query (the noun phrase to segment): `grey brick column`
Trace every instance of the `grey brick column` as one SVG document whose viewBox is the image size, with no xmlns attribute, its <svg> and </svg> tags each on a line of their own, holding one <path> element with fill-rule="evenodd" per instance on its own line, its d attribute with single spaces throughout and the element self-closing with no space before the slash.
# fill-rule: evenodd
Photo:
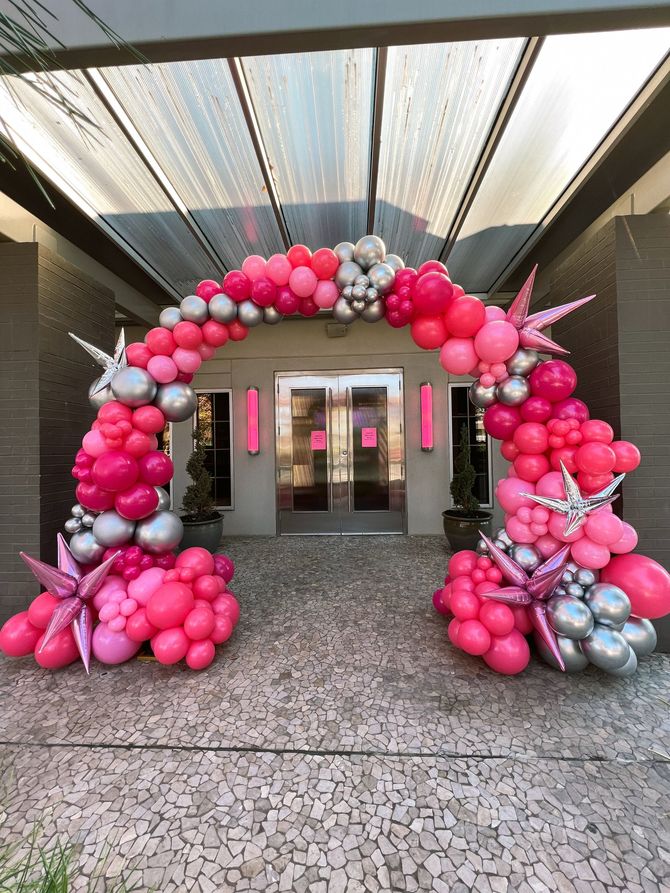
<svg viewBox="0 0 670 893">
<path fill-rule="evenodd" d="M 19 558 L 19 549 L 49 561 L 55 560 L 55 536 L 65 520 L 74 501 L 74 480 L 70 475 L 74 455 L 94 415 L 87 401 L 87 388 L 96 373 L 87 355 L 68 337 L 68 330 L 109 351 L 114 341 L 114 294 L 44 247 L 34 243 L 4 243 L 0 245 L 0 333 L 3 348 L 0 354 L 0 557 L 0 621 L 26 606 L 39 589 Z"/>
</svg>

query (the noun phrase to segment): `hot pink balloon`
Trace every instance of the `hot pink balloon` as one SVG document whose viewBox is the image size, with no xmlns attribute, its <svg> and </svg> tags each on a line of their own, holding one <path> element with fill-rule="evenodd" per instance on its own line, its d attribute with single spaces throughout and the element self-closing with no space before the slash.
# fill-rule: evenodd
<svg viewBox="0 0 670 893">
<path fill-rule="evenodd" d="M 450 337 L 444 343 L 441 348 L 439 360 L 443 368 L 449 373 L 455 375 L 463 375 L 467 374 L 477 362 L 477 355 L 472 338 Z"/>
<path fill-rule="evenodd" d="M 251 295 L 253 301 L 259 306 L 266 307 L 273 305 L 276 297 L 277 286 L 272 279 L 267 276 L 261 276 L 254 280 L 252 284 Z"/>
<path fill-rule="evenodd" d="M 314 292 L 316 288 L 318 280 L 316 275 L 310 266 L 299 266 L 292 270 L 289 279 L 289 286 L 294 293 L 301 298 L 310 297 Z"/>
<path fill-rule="evenodd" d="M 545 560 L 555 554 L 562 546 L 561 542 L 549 533 L 547 533 L 538 537 L 534 544 L 539 551 Z"/>
<path fill-rule="evenodd" d="M 554 359 L 538 364 L 529 377 L 532 395 L 544 397 L 554 403 L 564 400 L 570 396 L 577 386 L 577 376 L 575 371 L 566 361 Z"/>
<path fill-rule="evenodd" d="M 284 286 L 288 284 L 289 278 L 293 268 L 286 255 L 280 254 L 275 254 L 270 257 L 266 263 L 265 268 L 265 272 L 268 278 L 272 280 L 276 286 Z"/>
<path fill-rule="evenodd" d="M 339 290 L 336 285 L 332 280 L 319 280 L 314 291 L 313 298 L 314 302 L 319 308 L 328 309 L 334 305 L 339 295 Z"/>
<path fill-rule="evenodd" d="M 478 554 L 473 550 L 462 550 L 453 554 L 449 561 L 448 570 L 449 576 L 453 579 L 456 577 L 464 575 L 470 575 L 477 566 Z"/>
<path fill-rule="evenodd" d="M 157 355 L 151 357 L 147 365 L 147 370 L 157 383 L 161 384 L 170 383 L 176 379 L 179 371 L 178 367 L 172 358 L 162 355 Z"/>
<path fill-rule="evenodd" d="M 185 633 L 182 627 L 178 626 L 173 628 L 163 629 L 152 638 L 151 644 L 154 655 L 159 662 L 163 664 L 170 665 L 174 664 L 183 659 L 186 655 L 189 649 L 191 642 Z"/>
<path fill-rule="evenodd" d="M 486 322 L 501 321 L 506 321 L 507 318 L 506 313 L 502 308 L 494 305 L 489 305 L 485 307 L 485 318 Z"/>
<path fill-rule="evenodd" d="M 500 363 L 510 358 L 518 348 L 519 338 L 516 328 L 509 322 L 502 320 L 484 323 L 477 333 L 474 340 L 474 347 L 481 360 L 490 363 Z"/>
<path fill-rule="evenodd" d="M 576 562 L 584 567 L 595 570 L 603 568 L 607 565 L 610 560 L 610 552 L 607 546 L 595 542 L 585 535 L 571 545 L 571 553 L 573 558 Z"/>
<path fill-rule="evenodd" d="M 591 513 L 587 516 L 584 527 L 586 536 L 596 543 L 606 546 L 610 546 L 620 540 L 624 534 L 623 521 L 612 513 L 602 510 Z"/>
<path fill-rule="evenodd" d="M 108 451 L 96 459 L 92 469 L 93 482 L 105 490 L 116 492 L 127 489 L 137 481 L 139 474 L 138 463 L 133 457 L 122 451 Z"/>
<path fill-rule="evenodd" d="M 623 521 L 623 533 L 621 538 L 615 543 L 609 545 L 610 552 L 617 554 L 623 554 L 631 552 L 635 549 L 638 543 L 638 536 L 633 526 Z"/>
<path fill-rule="evenodd" d="M 484 662 L 496 672 L 509 675 L 515 675 L 524 670 L 530 659 L 530 651 L 527 641 L 523 635 L 515 628 L 505 636 L 492 636 L 490 649 L 483 655 Z"/>
<path fill-rule="evenodd" d="M 573 543 L 580 539 L 584 536 L 583 526 L 578 528 L 570 534 L 566 536 L 564 532 L 566 520 L 566 516 L 552 511 L 548 524 L 549 533 L 557 539 L 564 543 Z"/>
<path fill-rule="evenodd" d="M 538 536 L 531 530 L 530 525 L 524 523 L 515 516 L 509 519 L 506 524 L 506 529 L 508 534 L 512 539 L 516 543 L 532 544 L 537 540 Z"/>
<path fill-rule="evenodd" d="M 300 305 L 300 299 L 287 285 L 278 289 L 275 301 L 275 306 L 278 311 L 285 315 L 291 315 L 297 313 Z"/>
<path fill-rule="evenodd" d="M 485 625 L 476 619 L 462 621 L 458 631 L 457 642 L 458 646 L 467 653 L 475 656 L 482 655 L 489 650 L 491 643 L 491 636 Z"/>
<path fill-rule="evenodd" d="M 147 483 L 153 486 L 162 486 L 171 480 L 174 472 L 174 468 L 172 460 L 163 451 L 155 450 L 147 453 L 138 460 L 139 473 L 142 480 Z"/>
<path fill-rule="evenodd" d="M 565 499 L 565 489 L 563 483 L 562 474 L 558 471 L 550 471 L 537 481 L 535 494 L 542 496 Z"/>
<path fill-rule="evenodd" d="M 44 630 L 33 625 L 30 620 L 28 611 L 23 611 L 9 618 L 0 629 L 0 650 L 8 656 L 15 657 L 25 656 L 34 653 L 38 640 L 42 637 Z"/>
<path fill-rule="evenodd" d="M 526 494 L 534 495 L 536 492 L 536 487 L 533 483 L 520 480 L 519 478 L 504 478 L 498 481 L 496 488 L 496 498 L 498 503 L 504 511 L 514 514 L 520 508 L 525 506 L 532 509 L 535 504 Z"/>
<path fill-rule="evenodd" d="M 114 502 L 115 509 L 121 516 L 130 520 L 137 520 L 147 517 L 157 509 L 159 500 L 158 494 L 153 486 L 140 481 L 124 491 L 117 493 Z"/>
<path fill-rule="evenodd" d="M 265 275 L 266 265 L 266 261 L 261 257 L 257 255 L 249 255 L 244 261 L 242 265 L 242 271 L 251 282 Z M 224 287 L 227 281 L 224 278 Z"/>
<path fill-rule="evenodd" d="M 630 599 L 633 615 L 650 619 L 657 619 L 670 613 L 670 574 L 659 564 L 647 556 L 636 554 L 626 554 L 613 557 L 608 565 L 602 571 L 600 577 L 601 582 L 611 583 L 623 589 Z"/>
<path fill-rule="evenodd" d="M 127 588 L 128 596 L 132 598 L 140 605 L 145 606 L 151 597 L 163 584 L 166 571 L 157 567 L 153 567 L 143 571 L 136 579 L 129 582 Z"/>
<path fill-rule="evenodd" d="M 186 654 L 186 662 L 190 669 L 197 670 L 204 669 L 211 664 L 215 656 L 215 648 L 213 642 L 208 638 L 199 641 L 195 641 L 191 643 Z"/>
<path fill-rule="evenodd" d="M 82 440 L 82 448 L 91 456 L 98 457 L 109 450 L 105 439 L 100 431 L 96 429 L 90 431 L 85 434 Z"/>
<path fill-rule="evenodd" d="M 552 404 L 546 398 L 535 396 L 531 396 L 524 401 L 520 408 L 521 415 L 524 421 L 540 423 L 546 422 L 552 416 Z"/>
</svg>

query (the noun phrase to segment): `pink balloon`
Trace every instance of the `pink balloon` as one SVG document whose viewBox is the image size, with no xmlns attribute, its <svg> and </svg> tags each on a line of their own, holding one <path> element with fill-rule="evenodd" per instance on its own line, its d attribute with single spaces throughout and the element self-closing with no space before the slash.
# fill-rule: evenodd
<svg viewBox="0 0 670 893">
<path fill-rule="evenodd" d="M 313 296 L 314 303 L 320 308 L 325 309 L 331 308 L 335 303 L 339 295 L 339 290 L 336 285 L 332 280 L 319 280 L 316 286 Z"/>
<path fill-rule="evenodd" d="M 548 431 L 545 425 L 535 422 L 525 422 L 515 429 L 513 436 L 513 442 L 522 453 L 531 454 L 540 454 L 545 452 L 548 448 Z"/>
<path fill-rule="evenodd" d="M 207 550 L 201 547 L 190 547 L 179 554 L 176 560 L 175 568 L 192 568 L 196 577 L 203 575 L 210 575 L 214 573 L 215 567 L 215 560 L 213 555 Z"/>
<path fill-rule="evenodd" d="M 140 482 L 123 491 L 117 493 L 114 502 L 115 509 L 121 516 L 130 520 L 138 520 L 147 517 L 157 509 L 159 500 L 158 494 L 152 485 Z"/>
<path fill-rule="evenodd" d="M 443 600 L 443 589 L 439 589 L 434 592 L 433 597 L 433 606 L 438 613 L 444 615 L 449 614 L 449 609 Z"/>
<path fill-rule="evenodd" d="M 470 575 L 477 566 L 478 554 L 473 550 L 462 550 L 452 555 L 449 561 L 448 568 L 449 575 L 452 579 L 464 575 Z"/>
<path fill-rule="evenodd" d="M 316 288 L 318 280 L 316 275 L 310 266 L 298 266 L 292 270 L 289 279 L 289 286 L 296 295 L 301 298 L 310 297 L 314 292 Z"/>
<path fill-rule="evenodd" d="M 42 650 L 43 636 L 37 641 L 35 648 L 35 660 L 41 667 L 49 669 L 57 669 L 68 665 L 79 659 L 80 656 L 70 627 L 68 626 L 55 635 Z"/>
<path fill-rule="evenodd" d="M 610 560 L 610 552 L 607 546 L 595 542 L 585 535 L 571 545 L 571 553 L 573 558 L 576 562 L 584 567 L 591 569 L 600 569 L 605 567 Z"/>
<path fill-rule="evenodd" d="M 529 377 L 532 395 L 543 397 L 554 403 L 564 400 L 570 396 L 577 386 L 577 376 L 574 369 L 566 362 L 562 360 L 549 360 L 536 366 Z"/>
<path fill-rule="evenodd" d="M 277 287 L 273 280 L 267 276 L 261 276 L 254 280 L 252 284 L 251 295 L 253 301 L 258 305 L 264 307 L 271 306 L 274 302 L 276 297 Z"/>
<path fill-rule="evenodd" d="M 540 496 L 552 497 L 553 498 L 565 499 L 565 490 L 561 473 L 556 471 L 550 471 L 537 481 L 535 493 Z"/>
<path fill-rule="evenodd" d="M 45 591 L 35 597 L 29 606 L 27 611 L 30 622 L 34 627 L 42 630 L 46 629 L 55 609 L 61 601 L 50 593 Z M 2 648 L 1 640 L 2 635 L 0 632 L 0 648 Z"/>
<path fill-rule="evenodd" d="M 614 440 L 614 432 L 611 426 L 607 422 L 597 419 L 585 420 L 580 426 L 580 430 L 584 442 L 593 441 L 598 441 L 609 445 Z"/>
<path fill-rule="evenodd" d="M 92 511 L 101 512 L 113 508 L 115 503 L 115 497 L 113 493 L 102 489 L 94 483 L 90 483 L 80 482 L 77 486 L 75 491 L 77 500 L 85 507 Z"/>
<path fill-rule="evenodd" d="M 535 396 L 531 396 L 524 401 L 520 408 L 522 418 L 527 422 L 535 422 L 542 423 L 547 421 L 552 416 L 552 404 L 546 398 Z"/>
<path fill-rule="evenodd" d="M 214 644 L 220 644 L 228 640 L 232 634 L 233 630 L 233 626 L 232 619 L 230 614 L 218 613 L 220 614 L 215 614 L 215 622 L 214 629 L 210 637 Z"/>
<path fill-rule="evenodd" d="M 670 574 L 659 564 L 647 556 L 636 554 L 626 554 L 613 557 L 610 562 L 602 571 L 600 577 L 601 581 L 614 584 L 624 590 L 630 599 L 633 615 L 650 619 L 656 619 L 670 613 Z"/>
<path fill-rule="evenodd" d="M 225 583 L 229 583 L 233 579 L 235 568 L 234 563 L 230 557 L 223 554 L 219 553 L 214 556 L 214 561 L 215 573 L 225 581 Z"/>
<path fill-rule="evenodd" d="M 128 596 L 136 601 L 139 605 L 146 606 L 151 597 L 163 584 L 166 571 L 157 567 L 153 567 L 145 570 L 135 579 L 129 582 L 127 588 Z"/>
<path fill-rule="evenodd" d="M 172 358 L 179 371 L 185 373 L 195 373 L 199 368 L 202 363 L 202 358 L 200 354 L 197 350 L 193 350 L 177 347 L 172 354 Z"/>
<path fill-rule="evenodd" d="M 251 282 L 265 275 L 266 263 L 264 259 L 257 255 L 249 255 L 244 261 L 242 265 L 242 272 Z M 226 283 L 224 279 L 224 287 Z"/>
<path fill-rule="evenodd" d="M 611 473 L 616 463 L 616 455 L 610 446 L 605 443 L 594 441 L 590 441 L 581 445 L 577 450 L 575 456 L 575 463 L 580 471 L 590 475 L 598 475 Z"/>
<path fill-rule="evenodd" d="M 639 466 L 641 459 L 640 451 L 634 444 L 626 441 L 615 441 L 610 445 L 615 454 L 616 459 L 614 469 L 615 473 L 629 472 L 633 471 Z"/>
<path fill-rule="evenodd" d="M 496 600 L 485 600 L 480 610 L 479 619 L 491 635 L 500 636 L 504 636 L 511 632 L 515 624 L 514 614 L 509 606 Z"/>
<path fill-rule="evenodd" d="M 184 622 L 184 631 L 191 640 L 200 640 L 208 638 L 214 629 L 215 619 L 215 615 L 212 609 L 209 607 L 195 607 L 187 616 Z"/>
<path fill-rule="evenodd" d="M 453 297 L 453 286 L 447 275 L 442 271 L 431 269 L 420 275 L 412 290 L 412 300 L 418 313 L 427 316 L 441 315 L 447 308 Z"/>
<path fill-rule="evenodd" d="M 447 372 L 454 375 L 464 375 L 468 373 L 477 362 L 477 354 L 474 347 L 473 338 L 450 337 L 443 343 L 440 353 L 440 363 Z"/>
<path fill-rule="evenodd" d="M 450 333 L 454 336 L 460 338 L 473 338 L 486 321 L 485 307 L 481 300 L 471 295 L 464 295 L 457 298 L 450 303 L 445 314 L 445 322 Z"/>
<path fill-rule="evenodd" d="M 497 672 L 509 675 L 515 675 L 524 670 L 530 659 L 530 651 L 527 641 L 523 635 L 516 628 L 504 636 L 492 636 L 490 649 L 483 655 L 484 662 L 492 669 Z"/>
<path fill-rule="evenodd" d="M 609 545 L 610 551 L 616 554 L 623 554 L 628 553 L 634 550 L 638 543 L 638 535 L 634 528 L 629 524 L 623 521 L 623 533 L 621 538 L 615 543 Z"/>
<path fill-rule="evenodd" d="M 96 459 L 92 469 L 92 476 L 95 484 L 105 490 L 115 492 L 128 489 L 136 482 L 139 474 L 138 464 L 132 456 L 122 451 L 108 451 Z"/>
<path fill-rule="evenodd" d="M 197 349 L 197 351 L 202 359 L 202 360 L 206 360 L 210 359 L 214 356 L 215 352 L 215 348 L 211 345 L 206 343 L 202 343 Z M 211 320 L 207 322 L 215 322 Z M 227 336 L 227 330 L 226 332 L 226 338 Z"/>
<path fill-rule="evenodd" d="M 212 663 L 215 656 L 215 648 L 212 640 L 207 638 L 199 641 L 195 641 L 191 643 L 186 654 L 186 662 L 190 669 L 196 670 L 200 670 L 205 668 Z"/>
<path fill-rule="evenodd" d="M 531 482 L 522 481 L 518 478 L 505 478 L 500 479 L 496 487 L 496 499 L 498 503 L 505 512 L 514 513 L 520 508 L 525 506 L 530 509 L 536 504 L 524 494 L 529 494 L 534 495 L 536 492 L 536 485 Z"/>
<path fill-rule="evenodd" d="M 89 455 L 97 458 L 107 451 L 108 447 L 105 439 L 100 431 L 96 429 L 90 431 L 85 434 L 82 440 L 82 447 Z"/>
<path fill-rule="evenodd" d="M 491 643 L 491 636 L 485 625 L 477 619 L 471 619 L 461 622 L 458 632 L 457 639 L 458 646 L 467 653 L 473 655 L 482 655 L 489 650 Z"/>
<path fill-rule="evenodd" d="M 536 482 L 550 470 L 550 465 L 549 461 L 544 454 L 530 454 L 522 453 L 514 460 L 513 467 L 518 477 L 529 482 Z"/>
<path fill-rule="evenodd" d="M 251 292 L 251 281 L 242 271 L 236 270 L 231 270 L 225 276 L 223 282 L 223 290 L 225 294 L 237 301 L 242 301 L 249 297 Z"/>
<path fill-rule="evenodd" d="M 213 296 L 223 291 L 222 286 L 214 280 L 208 279 L 210 280 L 204 280 L 198 283 L 196 287 L 195 294 L 207 302 L 209 302 Z"/>
<path fill-rule="evenodd" d="M 501 321 L 506 321 L 507 317 L 506 312 L 500 307 L 493 305 L 489 305 L 485 307 L 485 318 L 486 322 Z"/>
<path fill-rule="evenodd" d="M 239 621 L 240 611 L 239 605 L 232 593 L 226 592 L 215 598 L 211 604 L 215 614 L 224 614 L 230 618 L 233 627 L 235 627 Z"/>
<path fill-rule="evenodd" d="M 552 512 L 548 524 L 550 534 L 563 543 L 573 543 L 580 539 L 584 536 L 583 526 L 578 528 L 573 532 L 566 536 L 564 532 L 566 521 L 565 515 Z"/>
<path fill-rule="evenodd" d="M 506 528 L 507 532 L 514 542 L 530 544 L 534 543 L 538 537 L 531 529 L 529 525 L 522 522 L 516 517 L 511 517 L 506 524 Z"/>
<path fill-rule="evenodd" d="M 191 589 L 183 583 L 176 582 L 163 583 L 150 597 L 147 604 L 147 619 L 151 624 L 160 629 L 168 629 L 174 627 L 181 626 L 194 606 L 194 598 Z"/>
<path fill-rule="evenodd" d="M 147 370 L 157 383 L 161 384 L 170 383 L 176 379 L 179 371 L 176 364 L 172 358 L 162 355 L 157 355 L 151 357 L 147 365 Z"/>
<path fill-rule="evenodd" d="M 275 308 L 281 313 L 287 315 L 292 315 L 298 311 L 300 304 L 300 298 L 287 286 L 279 287 L 275 301 Z"/>
<path fill-rule="evenodd" d="M 622 537 L 624 533 L 623 522 L 613 513 L 601 510 L 594 512 L 587 516 L 585 524 L 585 533 L 590 539 L 596 543 L 611 547 L 611 545 L 619 541 Z"/>
<path fill-rule="evenodd" d="M 173 463 L 170 457 L 162 451 L 158 450 L 154 450 L 147 453 L 138 460 L 139 473 L 142 480 L 147 483 L 153 486 L 162 486 L 167 483 L 172 479 L 174 471 Z"/>
<path fill-rule="evenodd" d="M 183 659 L 186 655 L 190 647 L 191 643 L 181 626 L 162 630 L 155 635 L 151 640 L 151 645 L 154 655 L 159 662 L 166 665 L 172 665 Z"/>
<path fill-rule="evenodd" d="M 521 414 L 518 408 L 498 403 L 491 406 L 486 409 L 483 420 L 485 429 L 490 436 L 503 441 L 511 439 L 516 429 L 522 422 Z"/>
<path fill-rule="evenodd" d="M 543 558 L 547 559 L 556 553 L 561 548 L 562 543 L 548 532 L 538 538 L 534 543 L 535 547 L 539 550 Z"/>
<path fill-rule="evenodd" d="M 568 398 L 554 403 L 552 413 L 552 418 L 565 419 L 576 418 L 580 423 L 589 420 L 589 410 L 584 402 L 576 398 Z"/>
<path fill-rule="evenodd" d="M 0 650 L 8 656 L 19 657 L 34 653 L 37 643 L 45 631 L 33 625 L 29 618 L 29 614 L 27 610 L 16 614 L 9 618 L 0 629 Z"/>
<path fill-rule="evenodd" d="M 499 363 L 509 359 L 518 348 L 519 338 L 516 328 L 509 322 L 502 320 L 484 323 L 477 333 L 474 340 L 474 347 L 479 357 L 487 363 Z"/>
<path fill-rule="evenodd" d="M 146 616 L 146 609 L 141 607 L 127 619 L 125 630 L 127 636 L 133 641 L 139 643 L 149 640 L 158 633 L 158 629 L 150 624 Z"/>
<path fill-rule="evenodd" d="M 272 280 L 276 286 L 284 286 L 288 284 L 289 278 L 293 268 L 286 255 L 280 254 L 275 254 L 270 257 L 266 263 L 265 268 L 265 272 L 268 278 Z"/>
</svg>

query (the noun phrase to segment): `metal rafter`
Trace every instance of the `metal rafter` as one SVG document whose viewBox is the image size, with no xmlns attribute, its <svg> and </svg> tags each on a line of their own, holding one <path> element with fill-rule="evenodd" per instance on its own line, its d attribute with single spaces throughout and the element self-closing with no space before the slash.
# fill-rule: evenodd
<svg viewBox="0 0 670 893">
<path fill-rule="evenodd" d="M 544 42 L 544 37 L 530 37 L 522 52 L 515 72 L 488 135 L 444 243 L 439 259 L 445 263 L 456 242 L 468 213 L 472 205 L 524 87 Z"/>
<path fill-rule="evenodd" d="M 371 234 L 374 230 L 376 207 L 376 200 L 381 140 L 381 135 L 388 51 L 387 47 L 378 47 L 375 53 L 375 65 L 371 130 L 371 143 L 368 188 L 368 201 L 367 232 Z"/>
<path fill-rule="evenodd" d="M 228 63 L 238 97 L 262 174 L 267 192 L 286 251 L 291 247 L 292 242 L 283 212 L 272 173 L 272 169 L 261 134 L 242 63 L 239 58 L 229 58 Z"/>
</svg>

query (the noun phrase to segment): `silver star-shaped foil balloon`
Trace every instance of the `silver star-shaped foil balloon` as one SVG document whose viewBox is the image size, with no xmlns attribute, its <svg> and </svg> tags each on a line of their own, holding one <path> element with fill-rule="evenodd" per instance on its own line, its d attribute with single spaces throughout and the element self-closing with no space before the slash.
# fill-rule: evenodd
<svg viewBox="0 0 670 893">
<path fill-rule="evenodd" d="M 484 597 L 499 600 L 508 604 L 527 607 L 532 624 L 544 641 L 562 670 L 565 671 L 565 665 L 555 634 L 546 617 L 546 604 L 560 582 L 569 560 L 570 552 L 570 545 L 566 544 L 542 564 L 536 568 L 530 576 L 520 565 L 498 547 L 485 535 L 480 530 L 480 535 L 486 544 L 491 558 L 511 585 L 500 589 L 487 592 Z"/>
<path fill-rule="evenodd" d="M 57 536 L 58 548 L 58 568 L 54 567 L 30 556 L 23 552 L 19 554 L 38 581 L 59 601 L 49 622 L 39 650 L 42 651 L 55 636 L 70 624 L 72 632 L 87 673 L 89 672 L 93 624 L 91 609 L 87 604 L 100 588 L 110 571 L 116 555 L 111 557 L 87 574 L 83 574 L 81 567 L 74 557 L 60 532 Z"/>
<path fill-rule="evenodd" d="M 91 397 L 109 385 L 115 374 L 121 369 L 127 366 L 127 359 L 125 349 L 125 332 L 122 328 L 114 350 L 114 355 L 110 356 L 100 349 L 81 339 L 72 333 L 68 333 L 72 339 L 87 351 L 104 370 L 91 393 Z"/>
<path fill-rule="evenodd" d="M 568 314 L 592 300 L 596 295 L 591 295 L 568 304 L 538 312 L 534 314 L 528 315 L 537 267 L 536 265 L 511 305 L 507 313 L 507 321 L 513 324 L 519 333 L 519 343 L 522 348 L 533 349 L 543 353 L 550 353 L 567 356 L 570 352 L 542 333 L 543 330 Z"/>
<path fill-rule="evenodd" d="M 569 536 L 583 524 L 587 515 L 611 503 L 620 495 L 613 492 L 625 478 L 625 474 L 621 474 L 614 478 L 610 484 L 590 496 L 583 496 L 576 481 L 561 461 L 560 465 L 566 499 L 540 496 L 532 494 L 522 494 L 537 503 L 560 514 L 566 515 L 566 521 L 564 529 L 564 536 Z"/>
</svg>

